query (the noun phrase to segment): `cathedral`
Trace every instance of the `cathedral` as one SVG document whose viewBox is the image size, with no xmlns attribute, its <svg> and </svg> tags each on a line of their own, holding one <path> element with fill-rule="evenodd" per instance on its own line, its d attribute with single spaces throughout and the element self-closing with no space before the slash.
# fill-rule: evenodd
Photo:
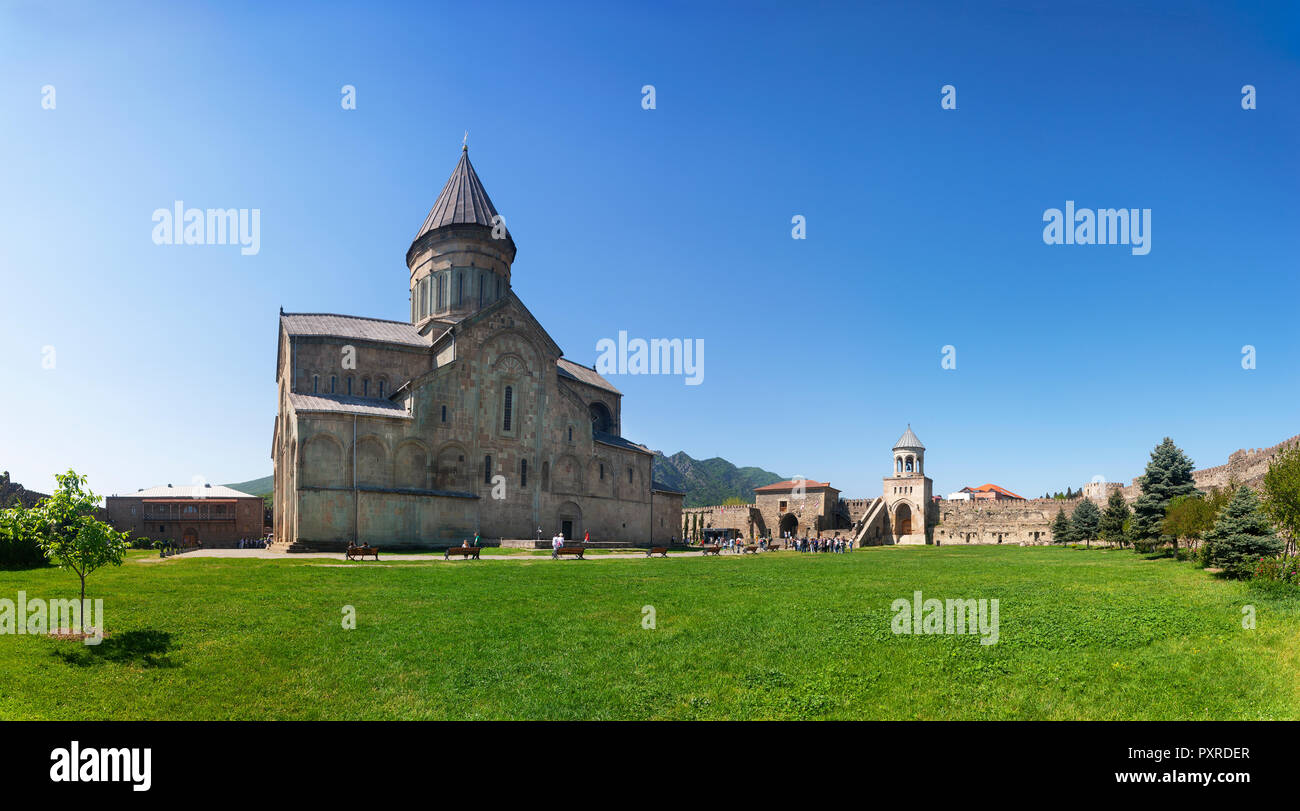
<svg viewBox="0 0 1300 811">
<path fill-rule="evenodd" d="M 406 253 L 410 300 L 410 322 L 343 315 L 280 312 L 277 356 L 278 409 L 273 440 L 275 549 L 293 551 L 338 549 L 353 541 L 389 548 L 457 545 L 479 534 L 487 543 L 555 536 L 642 545 L 666 543 L 681 531 L 683 494 L 653 482 L 653 452 L 622 436 L 621 392 L 593 369 L 568 359 L 510 287 L 515 244 L 462 147 L 460 159 Z"/>
</svg>

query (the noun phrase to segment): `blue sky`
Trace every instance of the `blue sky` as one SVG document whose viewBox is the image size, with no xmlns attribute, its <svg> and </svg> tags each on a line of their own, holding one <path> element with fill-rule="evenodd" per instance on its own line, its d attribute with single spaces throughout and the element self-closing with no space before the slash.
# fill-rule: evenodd
<svg viewBox="0 0 1300 811">
<path fill-rule="evenodd" d="M 875 496 L 890 467 L 890 447 L 909 422 L 925 443 L 937 493 L 991 481 L 1026 495 L 1139 475 L 1152 447 L 1168 434 L 1202 467 L 1300 433 L 1297 352 L 1300 17 L 1293 3 L 1097 2 L 1070 11 L 1057 4 L 949 3 L 568 5 L 460 2 L 440 4 L 4 4 L 0 17 L 0 359 L 8 395 L 0 399 L 0 464 L 30 488 L 49 490 L 53 473 L 74 466 L 101 495 L 169 482 L 245 480 L 270 473 L 277 310 L 408 318 L 406 250 L 457 159 L 465 129 L 475 167 L 519 245 L 513 287 L 572 360 L 594 364 L 597 340 L 618 335 L 704 340 L 704 385 L 668 376 L 622 376 L 625 436 L 653 447 L 832 482 L 848 496 Z M 1045 246 L 1042 213 L 1069 200 L 1088 208 L 1151 208 L 1152 252 L 1140 257 L 1121 246 Z M 151 213 L 179 199 L 188 206 L 261 209 L 261 248 L 153 245 Z M 957 110 L 940 109 L 942 85 L 957 87 Z M 1241 109 L 1242 85 L 1256 86 L 1258 109 Z M 793 215 L 807 217 L 807 240 L 791 239 Z M 956 347 L 957 369 L 940 368 L 942 346 Z M 345 84 L 356 86 L 357 110 L 340 107 Z M 1257 347 L 1257 369 L 1240 367 L 1245 344 Z M 644 84 L 656 87 L 656 110 L 641 108 Z M 43 86 L 55 86 L 56 109 L 41 109 Z M 55 368 L 42 368 L 45 346 L 55 347 Z"/>
</svg>

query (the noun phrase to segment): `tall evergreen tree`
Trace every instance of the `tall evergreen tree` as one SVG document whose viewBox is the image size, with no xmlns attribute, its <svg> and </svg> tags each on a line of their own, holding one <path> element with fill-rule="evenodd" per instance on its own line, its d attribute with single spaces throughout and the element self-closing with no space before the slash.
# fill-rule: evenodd
<svg viewBox="0 0 1300 811">
<path fill-rule="evenodd" d="M 1090 499 L 1083 499 L 1075 508 L 1070 519 L 1071 533 L 1073 541 L 1084 540 L 1090 549 L 1090 541 L 1098 536 L 1099 525 L 1101 514 L 1095 503 Z"/>
<path fill-rule="evenodd" d="M 1065 514 L 1063 507 L 1058 508 L 1058 513 L 1051 526 L 1052 538 L 1052 543 L 1069 543 L 1071 539 L 1071 531 L 1070 520 Z"/>
<path fill-rule="evenodd" d="M 1106 508 L 1099 521 L 1098 534 L 1101 539 L 1113 544 L 1123 545 L 1126 540 L 1125 525 L 1130 519 L 1131 511 L 1120 490 L 1116 489 L 1111 491 Z"/>
<path fill-rule="evenodd" d="M 1131 535 L 1134 543 L 1149 546 L 1171 541 L 1176 545 L 1176 540 L 1163 535 L 1163 526 L 1169 501 L 1176 497 L 1190 495 L 1197 491 L 1192 475 L 1193 463 L 1167 436 L 1153 451 L 1144 474 L 1139 480 L 1142 493 L 1133 505 L 1134 515 L 1131 525 Z"/>
<path fill-rule="evenodd" d="M 1283 543 L 1277 538 L 1262 509 L 1258 498 L 1250 487 L 1239 487 L 1212 530 L 1205 535 L 1206 559 L 1212 565 L 1221 567 L 1228 576 L 1241 578 L 1249 576 L 1259 558 L 1275 556 L 1283 550 Z"/>
</svg>

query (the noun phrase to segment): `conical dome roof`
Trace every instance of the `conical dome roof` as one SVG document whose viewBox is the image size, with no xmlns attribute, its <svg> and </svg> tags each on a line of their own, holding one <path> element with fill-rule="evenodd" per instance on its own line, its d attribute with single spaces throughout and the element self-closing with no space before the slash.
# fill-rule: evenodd
<svg viewBox="0 0 1300 811">
<path fill-rule="evenodd" d="M 416 241 L 428 232 L 444 226 L 472 224 L 493 227 L 494 219 L 498 214 L 477 174 L 469 160 L 467 148 L 463 147 L 460 159 L 438 197 L 417 236 Z"/>
<path fill-rule="evenodd" d="M 906 431 L 899 439 L 894 446 L 894 450 L 901 450 L 905 449 L 912 450 L 925 450 L 924 446 L 916 435 L 912 431 L 909 424 Z"/>
</svg>

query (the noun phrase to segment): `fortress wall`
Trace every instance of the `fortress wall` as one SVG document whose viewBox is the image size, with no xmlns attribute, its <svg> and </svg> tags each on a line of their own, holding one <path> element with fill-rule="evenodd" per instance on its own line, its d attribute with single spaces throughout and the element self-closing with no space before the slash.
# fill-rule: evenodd
<svg viewBox="0 0 1300 811">
<path fill-rule="evenodd" d="M 1038 499 L 1025 500 L 942 501 L 938 505 L 939 521 L 934 531 L 935 540 L 941 544 L 999 544 L 1039 545 L 1051 542 L 1050 525 L 1062 507 L 1069 516 L 1082 499 Z"/>
</svg>

